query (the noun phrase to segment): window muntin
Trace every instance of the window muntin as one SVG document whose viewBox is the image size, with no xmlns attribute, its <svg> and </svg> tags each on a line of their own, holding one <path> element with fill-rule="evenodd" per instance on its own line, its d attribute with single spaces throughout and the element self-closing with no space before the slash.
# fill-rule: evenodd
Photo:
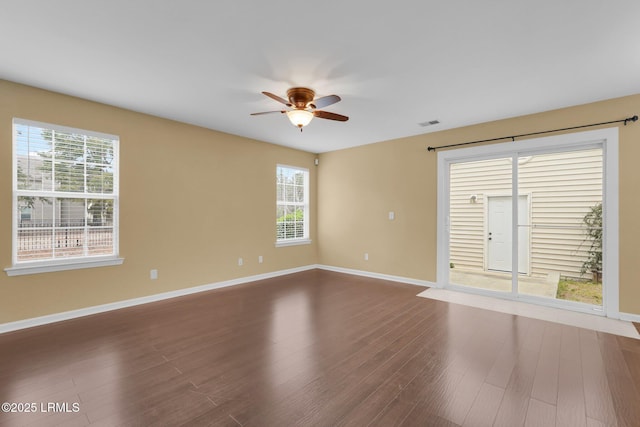
<svg viewBox="0 0 640 427">
<path fill-rule="evenodd" d="M 276 172 L 276 188 L 277 192 L 276 215 L 276 228 L 277 242 L 289 242 L 309 240 L 309 170 L 290 166 L 278 165 Z"/>
<path fill-rule="evenodd" d="M 13 134 L 14 186 L 13 262 L 14 266 L 37 262 L 54 264 L 118 256 L 118 231 L 117 227 L 118 211 L 118 150 L 119 140 L 117 136 L 19 119 L 14 119 Z"/>
</svg>

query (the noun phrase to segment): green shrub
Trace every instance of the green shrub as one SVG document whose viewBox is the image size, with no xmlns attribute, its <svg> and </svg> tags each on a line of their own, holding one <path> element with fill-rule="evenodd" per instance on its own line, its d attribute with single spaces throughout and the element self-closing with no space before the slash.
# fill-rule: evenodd
<svg viewBox="0 0 640 427">
<path fill-rule="evenodd" d="M 583 263 L 581 270 L 581 274 L 584 274 L 588 272 L 602 272 L 602 203 L 599 203 L 591 208 L 591 209 L 583 218 L 583 223 L 586 227 L 586 237 L 584 241 L 590 244 L 588 251 L 588 257 Z"/>
</svg>

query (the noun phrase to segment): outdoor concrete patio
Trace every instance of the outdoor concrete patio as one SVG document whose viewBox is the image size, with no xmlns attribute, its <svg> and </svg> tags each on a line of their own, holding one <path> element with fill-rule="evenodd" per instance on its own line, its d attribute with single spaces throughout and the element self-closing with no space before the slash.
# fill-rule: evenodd
<svg viewBox="0 0 640 427">
<path fill-rule="evenodd" d="M 483 271 L 463 270 L 455 268 L 449 270 L 450 276 L 450 283 L 478 288 L 506 292 L 511 292 L 512 286 L 512 280 L 511 273 L 489 272 Z M 536 278 L 520 275 L 518 278 L 519 292 L 523 294 L 552 298 L 556 298 L 557 290 L 559 279 L 559 273 L 551 273 L 545 278 Z"/>
</svg>

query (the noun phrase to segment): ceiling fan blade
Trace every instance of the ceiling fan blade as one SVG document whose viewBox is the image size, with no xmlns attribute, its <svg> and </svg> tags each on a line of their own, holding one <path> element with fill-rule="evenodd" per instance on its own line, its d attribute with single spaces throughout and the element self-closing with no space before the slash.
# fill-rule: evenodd
<svg viewBox="0 0 640 427">
<path fill-rule="evenodd" d="M 314 100 L 310 103 L 311 107 L 319 109 L 334 104 L 342 100 L 341 99 L 340 97 L 336 95 L 330 95 L 328 96 L 322 97 Z"/>
<path fill-rule="evenodd" d="M 276 113 L 284 113 L 287 111 L 283 110 L 280 110 L 276 111 L 271 111 L 263 112 L 251 113 L 250 115 L 254 116 L 256 115 L 260 115 Z"/>
<path fill-rule="evenodd" d="M 276 95 L 269 92 L 263 91 L 262 93 L 267 96 L 281 103 L 290 107 L 291 107 L 291 103 L 290 103 L 286 100 Z"/>
<path fill-rule="evenodd" d="M 317 110 L 313 112 L 315 116 L 319 118 L 332 120 L 346 122 L 349 118 L 346 116 L 342 115 L 325 111 L 319 111 Z"/>
</svg>

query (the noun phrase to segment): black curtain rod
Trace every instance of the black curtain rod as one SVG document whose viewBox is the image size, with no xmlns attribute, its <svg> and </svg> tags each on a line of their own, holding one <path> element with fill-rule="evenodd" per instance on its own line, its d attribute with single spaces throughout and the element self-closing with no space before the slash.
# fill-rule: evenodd
<svg viewBox="0 0 640 427">
<path fill-rule="evenodd" d="M 516 135 L 502 137 L 489 139 L 466 142 L 434 147 L 428 146 L 427 151 L 435 151 L 439 149 L 461 146 L 502 140 L 509 139 L 513 141 L 517 138 L 537 135 L 570 130 L 604 125 L 618 123 L 622 123 L 626 126 L 628 122 L 634 122 L 638 121 L 638 116 L 634 115 L 633 117 L 617 120 L 599 123 L 590 124 L 564 128 Z"/>
</svg>

